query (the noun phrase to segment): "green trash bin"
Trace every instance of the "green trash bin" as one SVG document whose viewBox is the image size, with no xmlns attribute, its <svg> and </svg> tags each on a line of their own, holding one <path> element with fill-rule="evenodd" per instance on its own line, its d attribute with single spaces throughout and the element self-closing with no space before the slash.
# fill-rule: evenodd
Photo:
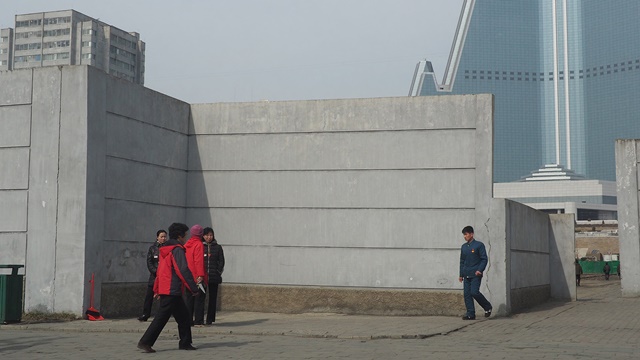
<svg viewBox="0 0 640 360">
<path fill-rule="evenodd" d="M 0 323 L 20 322 L 22 314 L 23 282 L 23 275 L 18 275 L 18 269 L 24 267 L 24 265 L 0 265 L 0 269 L 12 269 L 11 274 L 0 274 Z"/>
</svg>

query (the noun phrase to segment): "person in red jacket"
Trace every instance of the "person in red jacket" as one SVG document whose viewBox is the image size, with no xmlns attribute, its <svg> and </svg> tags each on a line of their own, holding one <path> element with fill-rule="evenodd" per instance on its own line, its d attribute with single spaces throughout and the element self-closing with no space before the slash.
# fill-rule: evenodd
<svg viewBox="0 0 640 360">
<path fill-rule="evenodd" d="M 192 226 L 190 231 L 191 236 L 185 245 L 186 257 L 189 268 L 195 279 L 196 284 L 200 284 L 204 279 L 205 274 L 204 271 L 204 253 L 202 241 L 203 229 L 200 225 L 197 224 Z M 185 296 L 184 300 L 188 308 L 190 316 L 190 321 L 191 325 L 194 325 L 193 316 L 194 318 L 194 305 L 197 297 L 206 295 L 199 291 L 196 296 Z"/>
<path fill-rule="evenodd" d="M 159 309 L 154 319 L 138 343 L 137 347 L 148 353 L 156 352 L 152 348 L 170 317 L 173 316 L 178 324 L 179 338 L 179 349 L 186 350 L 197 350 L 192 345 L 192 339 L 189 312 L 183 300 L 182 295 L 185 290 L 195 296 L 198 292 L 196 283 L 188 266 L 183 245 L 188 228 L 185 224 L 173 223 L 169 228 L 169 239 L 159 249 L 159 262 L 154 285 L 154 292 L 159 299 Z"/>
</svg>

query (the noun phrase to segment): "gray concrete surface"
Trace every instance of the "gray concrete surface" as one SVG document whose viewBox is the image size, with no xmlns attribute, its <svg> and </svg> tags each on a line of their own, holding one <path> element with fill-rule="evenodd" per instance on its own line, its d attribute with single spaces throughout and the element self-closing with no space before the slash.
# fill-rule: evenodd
<svg viewBox="0 0 640 360">
<path fill-rule="evenodd" d="M 615 144 L 616 164 L 616 181 L 617 191 L 620 252 L 620 265 L 623 276 L 622 285 L 622 293 L 627 296 L 640 296 L 640 187 L 638 162 L 640 164 L 640 140 L 635 139 L 617 140 Z"/>
<path fill-rule="evenodd" d="M 67 66 L 0 72 L 0 82 L 10 84 L 13 90 L 0 89 L 0 167 L 15 169 L 13 175 L 0 175 L 0 245 L 15 252 L 0 252 L 0 263 L 25 264 L 25 311 L 84 313 L 89 304 L 91 275 L 95 274 L 95 306 L 132 315 L 140 311 L 138 306 L 123 308 L 131 284 L 143 284 L 147 278 L 145 255 L 158 230 L 176 221 L 214 227 L 227 256 L 225 283 L 272 286 L 272 293 L 289 286 L 341 287 L 357 293 L 363 289 L 399 289 L 396 296 L 408 294 L 405 290 L 429 293 L 446 292 L 461 295 L 462 286 L 457 280 L 462 226 L 474 225 L 477 237 L 489 246 L 490 264 L 482 288 L 492 299 L 497 314 L 509 314 L 514 292 L 529 305 L 547 300 L 551 291 L 551 239 L 573 245 L 572 234 L 559 239 L 551 234 L 548 216 L 492 197 L 493 151 L 493 95 L 487 94 L 441 97 L 413 97 L 209 104 L 191 105 L 86 66 Z M 338 306 L 326 300 L 322 308 L 328 311 L 357 310 L 361 301 L 377 301 L 374 296 Z M 422 308 L 425 316 L 443 314 L 415 302 L 411 311 Z"/>
<path fill-rule="evenodd" d="M 485 319 L 467 322 L 455 317 L 393 317 L 323 314 L 306 314 L 294 315 L 266 313 L 221 312 L 214 327 L 193 328 L 194 344 L 199 350 L 187 353 L 177 349 L 177 328 L 174 322 L 170 322 L 154 347 L 158 352 L 154 354 L 145 354 L 136 349 L 136 344 L 149 323 L 141 323 L 134 319 L 91 322 L 84 320 L 60 323 L 40 323 L 0 325 L 0 356 L 4 359 L 109 359 L 116 358 L 139 359 L 165 359 L 188 356 L 193 359 L 218 358 L 237 359 L 469 359 L 637 359 L 640 355 L 637 340 L 640 336 L 640 298 L 621 297 L 619 280 L 614 276 L 609 282 L 599 278 L 585 278 L 578 290 L 578 302 L 551 302 L 512 316 Z"/>
</svg>

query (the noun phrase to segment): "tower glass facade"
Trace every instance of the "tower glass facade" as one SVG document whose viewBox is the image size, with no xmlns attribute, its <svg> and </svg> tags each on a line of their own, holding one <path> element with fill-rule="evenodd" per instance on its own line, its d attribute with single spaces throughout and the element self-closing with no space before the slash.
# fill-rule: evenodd
<svg viewBox="0 0 640 360">
<path fill-rule="evenodd" d="M 633 0 L 621 0 L 614 3 L 592 0 L 465 0 L 444 80 L 439 84 L 430 66 L 420 66 L 413 81 L 410 95 L 429 95 L 491 93 L 495 95 L 494 182 L 504 182 L 517 180 L 546 164 L 560 164 L 591 179 L 615 180 L 614 139 L 640 137 L 640 64 L 640 22 L 636 21 L 640 13 L 640 2 Z"/>
</svg>

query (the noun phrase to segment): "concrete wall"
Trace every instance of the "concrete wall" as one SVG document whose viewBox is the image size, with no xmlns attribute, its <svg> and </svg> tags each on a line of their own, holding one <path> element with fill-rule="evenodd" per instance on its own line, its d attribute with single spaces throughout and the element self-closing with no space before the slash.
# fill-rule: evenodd
<svg viewBox="0 0 640 360">
<path fill-rule="evenodd" d="M 474 187 L 476 180 L 491 168 L 491 157 L 478 164 L 476 153 L 482 151 L 492 152 L 490 144 L 483 144 L 479 134 L 490 138 L 492 99 L 489 95 L 450 98 L 401 98 L 193 105 L 193 136 L 190 140 L 188 219 L 190 223 L 213 224 L 219 241 L 224 244 L 228 260 L 226 280 L 238 283 L 449 289 L 459 288 L 450 266 L 456 261 L 462 225 L 475 223 L 477 192 L 491 194 L 491 179 Z M 261 271 L 256 271 L 245 263 L 255 264 Z"/>
<path fill-rule="evenodd" d="M 224 281 L 240 284 L 269 284 L 305 286 L 458 290 L 457 273 L 462 227 L 488 217 L 484 201 L 492 196 L 492 96 L 480 96 L 366 99 L 193 105 L 189 158 L 188 223 L 212 224 L 228 258 Z"/>
<path fill-rule="evenodd" d="M 82 313 L 89 303 L 89 281 L 92 273 L 96 274 L 95 306 L 101 306 L 101 290 L 113 283 L 144 281 L 148 275 L 145 262 L 147 247 L 154 242 L 156 228 L 167 227 L 172 221 L 185 221 L 186 178 L 189 105 L 137 85 L 115 79 L 92 67 L 47 67 L 9 72 L 0 72 L 0 82 L 13 87 L 0 86 L 0 163 L 5 171 L 0 178 L 0 241 L 5 251 L 0 252 L 0 264 L 26 264 L 25 311 L 33 311 Z M 106 299 L 116 301 L 119 294 L 107 291 Z"/>
<path fill-rule="evenodd" d="M 620 248 L 621 284 L 623 296 L 640 296 L 640 186 L 638 168 L 640 149 L 640 140 L 617 140 L 615 144 L 616 158 L 616 174 L 618 205 L 618 215 Z"/>
<path fill-rule="evenodd" d="M 516 294 L 541 294 L 534 302 L 553 296 L 553 259 L 565 256 L 562 247 L 556 250 L 548 243 L 553 236 L 567 239 L 569 227 L 561 220 L 557 231 L 546 215 L 505 200 L 492 199 L 493 97 L 485 95 L 189 105 L 137 85 L 111 77 L 91 67 L 75 66 L 0 72 L 0 83 L 15 84 L 10 91 L 0 86 L 0 165 L 14 169 L 13 175 L 0 175 L 0 244 L 11 252 L 0 252 L 0 263 L 26 263 L 25 310 L 83 313 L 89 302 L 89 278 L 96 273 L 96 306 L 107 316 L 131 316 L 139 312 L 148 274 L 144 257 L 157 229 L 175 221 L 213 226 L 226 254 L 227 264 L 221 294 L 222 309 L 269 311 L 329 311 L 353 313 L 458 315 L 462 313 L 461 284 L 457 282 L 462 227 L 471 223 L 476 229 L 476 237 L 486 243 L 490 258 L 482 290 L 488 294 L 497 315 L 506 315 L 521 304 L 510 299 Z"/>
<path fill-rule="evenodd" d="M 488 252 L 490 260 L 487 272 L 489 276 L 484 279 L 490 299 L 493 303 L 495 310 L 498 305 L 500 312 L 509 314 L 552 299 L 566 301 L 575 300 L 575 275 L 573 266 L 574 254 L 574 221 L 572 215 L 548 215 L 520 203 L 504 199 L 493 199 L 489 202 L 491 210 L 491 216 L 480 229 L 485 234 L 479 235 L 476 227 L 476 238 L 484 242 Z"/>
<path fill-rule="evenodd" d="M 0 72 L 0 123 L 2 131 L 0 131 L 0 165 L 3 170 L 0 174 L 0 245 L 3 249 L 0 253 L 0 264 L 24 264 L 26 254 L 27 208 L 29 181 L 29 162 L 31 138 L 31 105 L 32 93 L 31 89 L 32 73 L 22 73 Z M 3 84 L 16 84 L 16 89 Z"/>
</svg>

